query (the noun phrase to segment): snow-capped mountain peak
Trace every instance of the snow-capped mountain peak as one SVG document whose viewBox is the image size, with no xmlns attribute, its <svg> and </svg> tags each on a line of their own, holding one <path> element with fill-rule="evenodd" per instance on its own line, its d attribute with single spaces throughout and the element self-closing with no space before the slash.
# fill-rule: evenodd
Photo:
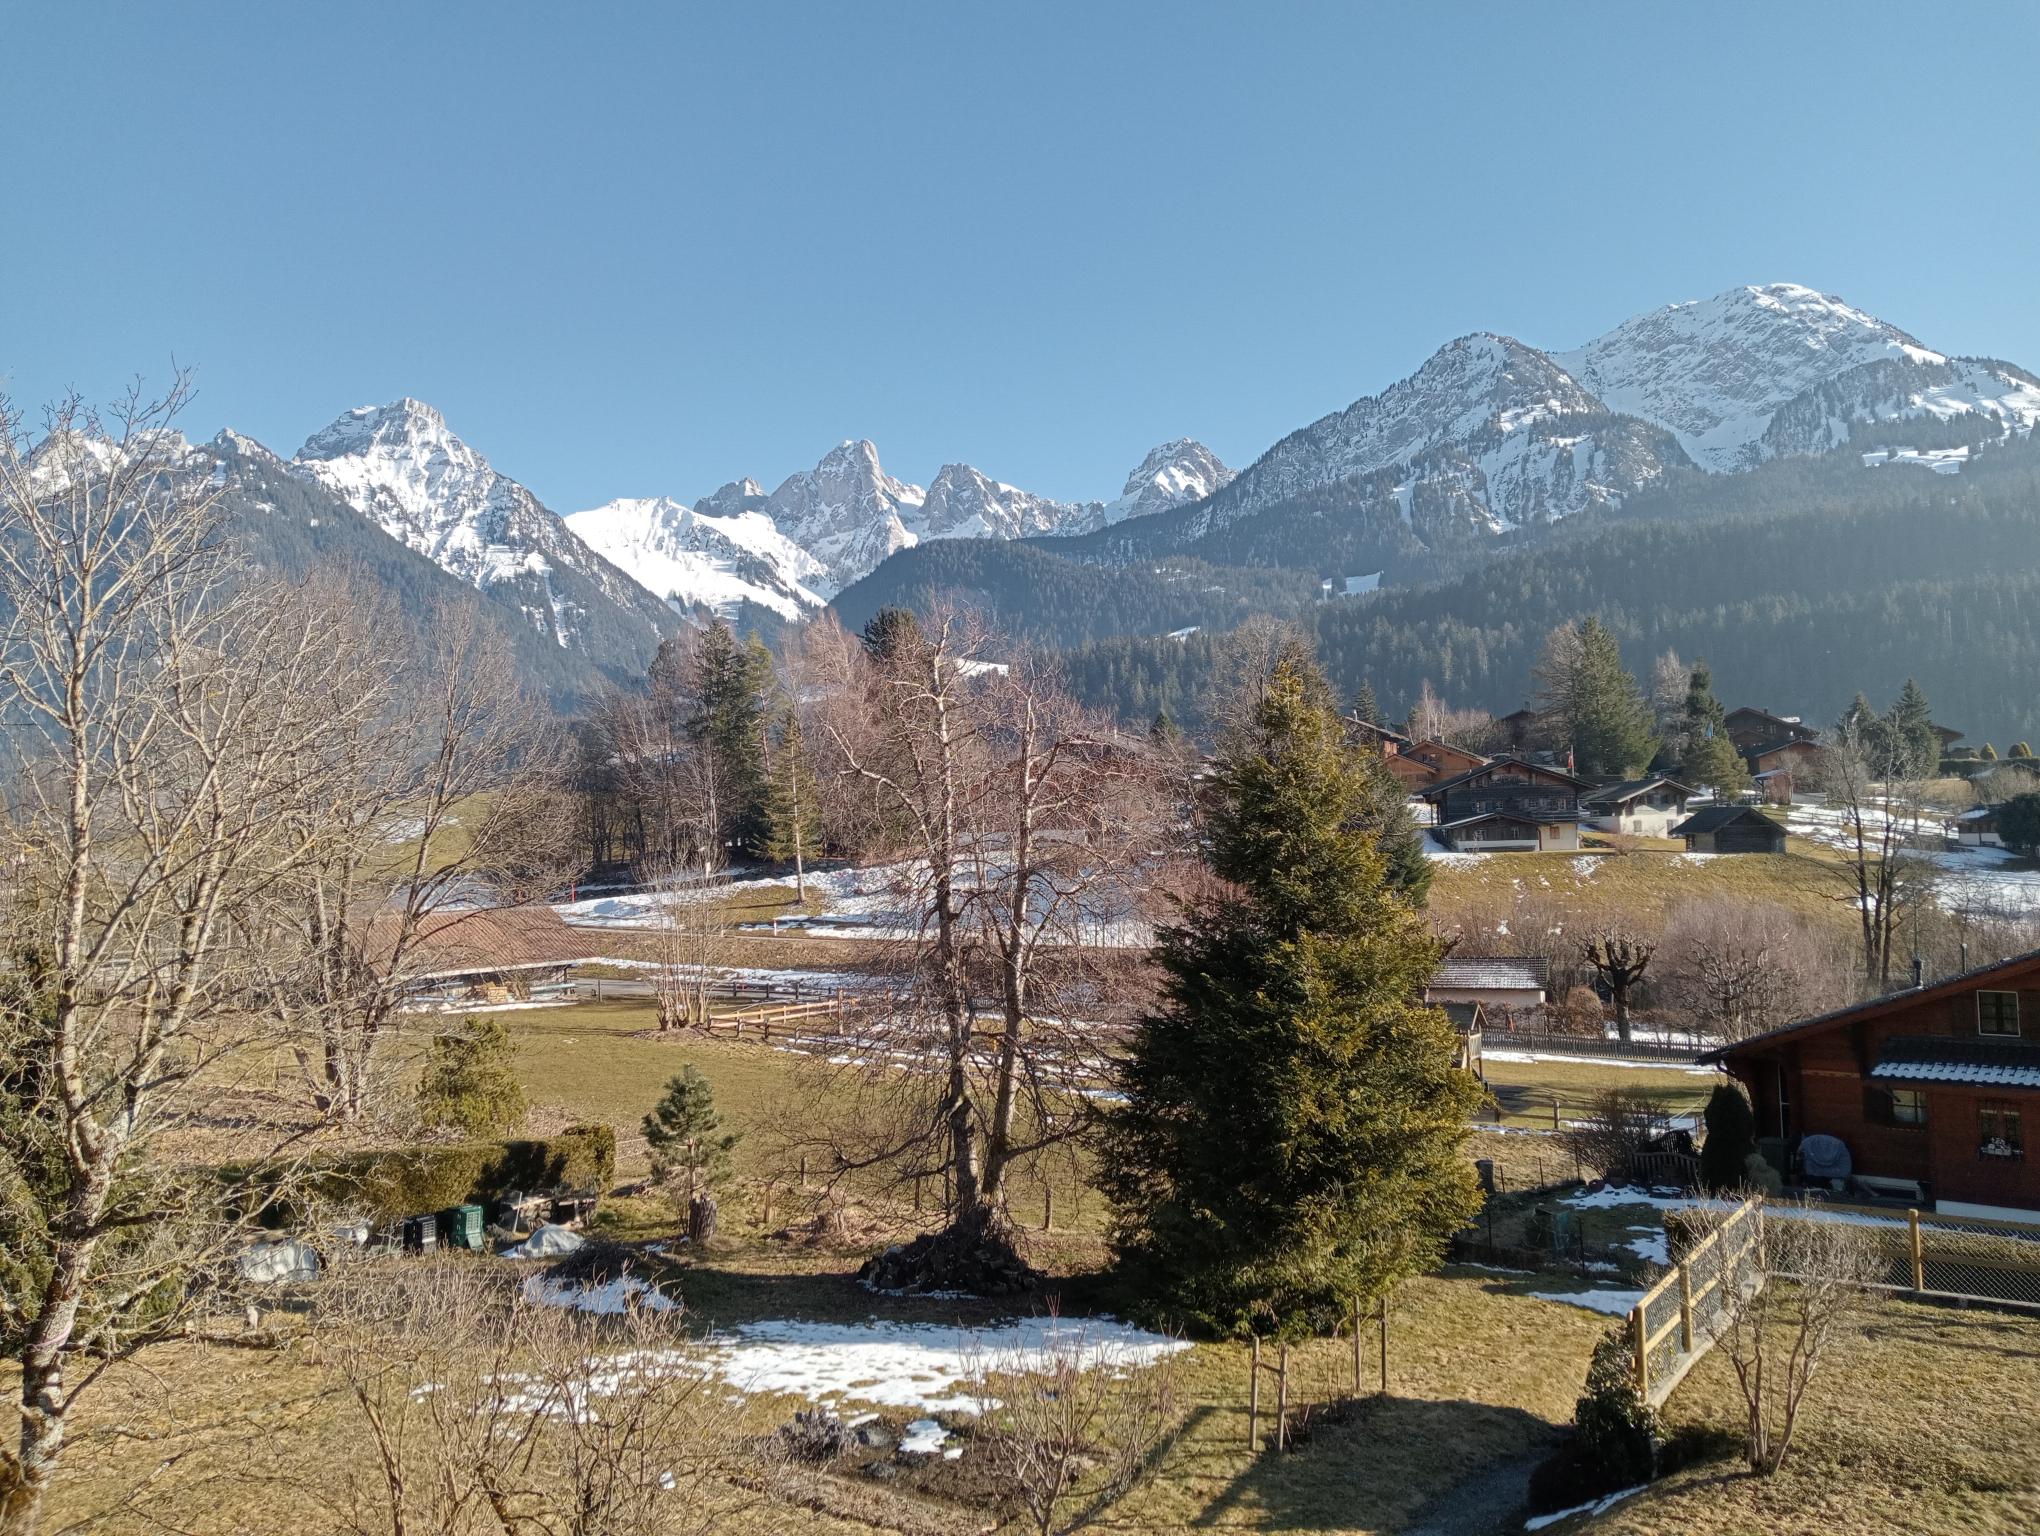
<svg viewBox="0 0 2040 1536">
<path fill-rule="evenodd" d="M 453 433 L 437 409 L 407 396 L 390 404 L 353 409 L 310 437 L 292 461 L 295 471 L 330 488 L 357 511 L 458 578 L 484 591 L 505 587 L 532 624 L 564 646 L 582 643 L 591 603 L 615 604 L 655 626 L 669 622 L 664 606 L 585 543 L 521 484 L 495 471 L 488 460 Z"/>
<path fill-rule="evenodd" d="M 1105 508 L 1104 521 L 1109 523 L 1163 511 L 1210 496 L 1231 482 L 1236 475 L 1209 449 L 1194 439 L 1180 438 L 1155 446 L 1127 477 L 1121 495 Z"/>
<path fill-rule="evenodd" d="M 927 495 L 923 488 L 900 481 L 884 472 L 875 445 L 866 439 L 846 440 L 826 454 L 814 469 L 787 476 L 764 504 L 777 529 L 823 563 L 835 583 L 843 585 L 870 570 L 893 551 L 918 542 L 910 524 L 917 523 Z"/>
<path fill-rule="evenodd" d="M 918 538 L 1016 538 L 1077 531 L 1097 525 L 1104 504 L 1059 502 L 990 478 L 969 464 L 945 464 L 928 489 L 918 523 L 911 528 Z"/>
<path fill-rule="evenodd" d="M 1827 294 L 1792 283 L 1735 287 L 1708 299 L 1676 304 L 1632 318 L 1599 338 L 1552 358 L 1613 410 L 1641 417 L 1671 430 L 1698 465 L 1716 471 L 1746 468 L 1768 456 L 1761 443 L 1773 415 L 1785 402 L 1863 365 L 1886 361 L 1944 366 L 1949 360 L 1896 328 Z"/>
</svg>

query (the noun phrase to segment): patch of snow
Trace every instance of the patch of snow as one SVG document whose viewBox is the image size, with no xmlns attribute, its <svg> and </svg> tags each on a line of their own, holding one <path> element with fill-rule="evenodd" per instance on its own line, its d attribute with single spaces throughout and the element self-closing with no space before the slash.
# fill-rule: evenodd
<svg viewBox="0 0 2040 1536">
<path fill-rule="evenodd" d="M 654 1312 L 676 1311 L 679 1305 L 653 1286 L 633 1276 L 625 1275 L 600 1284 L 586 1285 L 568 1280 L 558 1280 L 543 1276 L 532 1276 L 525 1283 L 522 1294 L 527 1301 L 546 1306 L 564 1308 L 600 1315 L 621 1315 L 635 1305 Z"/>
<path fill-rule="evenodd" d="M 1642 1299 L 1644 1293 L 1640 1290 L 1605 1288 L 1596 1288 L 1577 1292 L 1531 1292 L 1533 1298 L 1574 1306 L 1609 1315 L 1625 1315 L 1632 1311 Z"/>
<path fill-rule="evenodd" d="M 1529 1518 L 1524 1523 L 1525 1532 L 1536 1532 L 1565 1519 L 1582 1514 L 1598 1515 L 1612 1508 L 1616 1504 L 1644 1491 L 1646 1484 L 1615 1492 L 1593 1501 L 1544 1515 Z"/>
<path fill-rule="evenodd" d="M 857 1324 L 772 1320 L 741 1324 L 704 1342 L 707 1365 L 722 1381 L 746 1393 L 796 1395 L 817 1403 L 844 1400 L 931 1413 L 946 1410 L 978 1413 L 991 1403 L 963 1389 L 976 1384 L 987 1367 L 1002 1368 L 1052 1347 L 1075 1349 L 1084 1368 L 1122 1369 L 1146 1364 L 1189 1346 L 1185 1342 L 1142 1330 L 1109 1317 L 1021 1319 L 975 1327 L 874 1320 Z"/>
</svg>

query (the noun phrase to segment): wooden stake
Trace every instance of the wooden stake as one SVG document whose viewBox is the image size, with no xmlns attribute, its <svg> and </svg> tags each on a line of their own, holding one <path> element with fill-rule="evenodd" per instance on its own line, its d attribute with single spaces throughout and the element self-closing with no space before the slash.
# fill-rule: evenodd
<svg viewBox="0 0 2040 1536">
<path fill-rule="evenodd" d="M 809 1187 L 807 1158 L 804 1152 L 799 1159 L 799 1171 L 800 1189 L 805 1190 Z"/>
<path fill-rule="evenodd" d="M 1278 1452 L 1287 1450 L 1288 1359 L 1289 1347 L 1285 1342 L 1280 1348 L 1278 1356 L 1277 1379 L 1277 1409 L 1276 1448 Z"/>
<path fill-rule="evenodd" d="M 1356 1294 L 1352 1311 L 1353 1345 L 1353 1396 L 1358 1399 L 1362 1388 L 1363 1353 L 1362 1334 L 1362 1309 L 1360 1299 Z"/>
<path fill-rule="evenodd" d="M 1053 1186 L 1044 1186 L 1044 1212 L 1042 1224 L 1042 1232 L 1048 1232 L 1053 1229 Z"/>
<path fill-rule="evenodd" d="M 1649 1387 L 1649 1366 L 1647 1348 L 1647 1325 L 1644 1306 L 1640 1304 L 1632 1310 L 1631 1318 L 1632 1330 L 1632 1346 L 1635 1362 L 1635 1377 L 1638 1394 L 1647 1400 Z"/>
<path fill-rule="evenodd" d="M 1249 1411 L 1248 1447 L 1250 1456 L 1257 1454 L 1260 1380 L 1261 1370 L 1259 1335 L 1253 1335 L 1251 1342 Z"/>
<path fill-rule="evenodd" d="M 1678 1268 L 1681 1306 L 1681 1352 L 1690 1353 L 1694 1348 L 1694 1338 L 1691 1275 L 1687 1264 L 1682 1261 Z"/>
<path fill-rule="evenodd" d="M 1908 1214 L 1910 1253 L 1913 1289 L 1917 1292 L 1924 1291 L 1924 1263 L 1922 1233 L 1917 1209 L 1909 1209 Z"/>
<path fill-rule="evenodd" d="M 1388 1296 L 1385 1292 L 1379 1305 L 1380 1383 L 1380 1394 L 1386 1396 L 1389 1389 L 1388 1362 Z"/>
</svg>

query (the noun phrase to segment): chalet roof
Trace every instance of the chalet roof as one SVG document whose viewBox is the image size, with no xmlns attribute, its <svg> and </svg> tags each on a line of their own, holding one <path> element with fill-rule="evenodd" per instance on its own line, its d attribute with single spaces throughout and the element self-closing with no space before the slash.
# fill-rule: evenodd
<svg viewBox="0 0 2040 1536">
<path fill-rule="evenodd" d="M 1429 986 L 1435 988 L 1519 990 L 1542 989 L 1549 983 L 1550 960 L 1545 956 L 1499 956 L 1495 957 L 1448 957 L 1442 961 Z"/>
<path fill-rule="evenodd" d="M 1680 794 L 1690 796 L 1694 790 L 1665 775 L 1653 775 L 1608 785 L 1584 792 L 1579 797 L 1582 804 L 1601 805 L 1618 805 L 1639 797 L 1660 786 L 1666 787 Z"/>
<path fill-rule="evenodd" d="M 1954 742 L 1963 738 L 1965 733 L 1953 728 L 1935 724 L 1930 727 L 1942 743 L 1944 749 Z"/>
<path fill-rule="evenodd" d="M 1923 1001 L 1933 1001 L 1983 987 L 1988 982 L 2040 969 L 2040 950 L 2032 950 L 1921 986 L 1905 989 L 1795 1022 L 1704 1053 L 1700 1062 L 1717 1062 L 1806 1033 L 1846 1023 L 1865 1022 Z"/>
<path fill-rule="evenodd" d="M 395 914 L 380 914 L 370 922 L 362 943 L 363 961 L 374 970 L 388 971 L 394 958 L 398 969 L 408 978 L 423 980 L 451 976 L 556 966 L 591 959 L 600 951 L 593 939 L 567 925 L 551 907 L 537 906 L 443 910 L 423 915 L 400 957 L 394 955 L 401 927 Z"/>
<path fill-rule="evenodd" d="M 1800 717 L 1779 715 L 1771 711 L 1753 706 L 1741 706 L 1726 713 L 1724 721 L 1734 720 L 1740 717 L 1752 717 L 1779 727 L 1781 734 L 1789 736 L 1810 737 L 1817 734 L 1814 728 L 1807 726 Z"/>
<path fill-rule="evenodd" d="M 1904 1082 L 1947 1082 L 2022 1088 L 2040 1088 L 2040 1044 L 2028 1042 L 1927 1036 L 1886 1039 L 1870 1076 L 1877 1080 Z"/>
<path fill-rule="evenodd" d="M 1410 744 L 1410 738 L 1402 732 L 1364 720 L 1349 716 L 1343 718 L 1346 726 L 1350 729 L 1369 734 L 1379 739 L 1402 744 Z"/>
<path fill-rule="evenodd" d="M 1670 829 L 1670 835 L 1680 837 L 1710 834 L 1747 817 L 1755 817 L 1783 836 L 1785 829 L 1753 807 L 1738 805 L 1709 805 L 1701 808 L 1680 824 Z"/>
<path fill-rule="evenodd" d="M 1586 781 L 1553 766 L 1534 762 L 1515 754 L 1502 754 L 1481 762 L 1475 767 L 1441 781 L 1424 791 L 1424 798 L 1433 797 L 1453 788 L 1458 787 L 1495 768 L 1507 765 L 1523 767 L 1544 775 L 1557 778 L 1577 789 L 1584 787 Z"/>
<path fill-rule="evenodd" d="M 1792 748 L 1815 750 L 1819 744 L 1811 736 L 1785 736 L 1743 749 L 1741 755 L 1747 758 L 1755 758 Z"/>
</svg>

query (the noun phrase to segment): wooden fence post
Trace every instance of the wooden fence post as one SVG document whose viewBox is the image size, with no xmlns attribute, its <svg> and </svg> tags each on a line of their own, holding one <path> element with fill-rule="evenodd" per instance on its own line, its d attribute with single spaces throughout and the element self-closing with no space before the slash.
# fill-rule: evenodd
<svg viewBox="0 0 2040 1536">
<path fill-rule="evenodd" d="M 1631 1312 L 1632 1334 L 1632 1345 L 1635 1361 L 1635 1376 L 1638 1394 L 1647 1401 L 1649 1386 L 1649 1367 L 1646 1343 L 1648 1334 L 1645 1308 L 1640 1302 Z"/>
<path fill-rule="evenodd" d="M 1558 1096 L 1554 1095 L 1552 1099 L 1552 1129 L 1557 1132 L 1560 1128 L 1560 1102 Z"/>
<path fill-rule="evenodd" d="M 1918 1209 L 1908 1209 L 1909 1247 L 1913 1290 L 1917 1292 L 1924 1292 L 1924 1262 L 1922 1234 Z"/>
<path fill-rule="evenodd" d="M 1694 1347 L 1692 1292 L 1690 1271 L 1685 1261 L 1678 1265 L 1681 1305 L 1681 1347 L 1683 1352 L 1690 1353 Z"/>
<path fill-rule="evenodd" d="M 1357 1399 L 1361 1392 L 1363 1363 L 1362 1328 L 1363 1319 L 1361 1302 L 1356 1294 L 1352 1311 L 1353 1343 L 1353 1396 Z"/>
<path fill-rule="evenodd" d="M 803 1152 L 799 1159 L 799 1174 L 800 1188 L 805 1191 L 809 1186 L 807 1156 Z"/>
<path fill-rule="evenodd" d="M 1288 1384 L 1287 1380 L 1289 1345 L 1285 1343 L 1280 1346 L 1277 1371 L 1277 1413 L 1276 1448 L 1279 1452 L 1287 1449 L 1287 1418 Z"/>
<path fill-rule="evenodd" d="M 1261 1366 L 1260 1355 L 1260 1341 L 1257 1333 L 1251 1340 L 1248 1449 L 1250 1456 L 1258 1454 L 1258 1421 Z"/>
<path fill-rule="evenodd" d="M 1044 1212 L 1042 1224 L 1042 1232 L 1050 1232 L 1053 1228 L 1053 1186 L 1044 1186 Z"/>
<path fill-rule="evenodd" d="M 1389 1387 L 1388 1348 L 1388 1293 L 1385 1292 L 1379 1304 L 1380 1394 L 1386 1397 Z"/>
</svg>

